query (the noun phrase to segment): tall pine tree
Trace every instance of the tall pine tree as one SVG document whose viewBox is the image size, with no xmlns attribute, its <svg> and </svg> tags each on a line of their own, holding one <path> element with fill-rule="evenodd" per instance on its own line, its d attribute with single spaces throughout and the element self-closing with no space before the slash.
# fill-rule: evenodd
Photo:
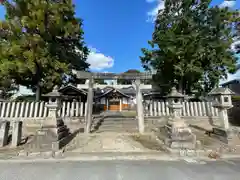
<svg viewBox="0 0 240 180">
<path fill-rule="evenodd" d="M 212 88 L 216 86 L 221 78 L 226 77 L 228 72 L 233 73 L 236 69 L 236 60 L 229 48 L 232 42 L 232 17 L 237 12 L 231 11 L 227 8 L 221 9 L 218 7 L 210 7 L 211 0 L 165 0 L 165 9 L 159 12 L 155 23 L 155 27 L 152 40 L 148 42 L 151 46 L 151 49 L 142 48 L 143 55 L 141 59 L 144 69 L 157 69 L 157 73 L 153 80 L 157 83 L 162 86 L 162 89 L 166 94 L 172 86 L 176 86 L 182 92 L 190 93 L 194 90 L 198 90 L 199 93 L 207 92 Z"/>
<path fill-rule="evenodd" d="M 0 74 L 7 76 L 14 80 L 17 84 L 26 86 L 36 92 L 36 100 L 40 100 L 40 95 L 52 89 L 55 84 L 59 85 L 70 80 L 75 80 L 71 69 L 80 70 L 84 70 L 88 69 L 89 65 L 86 61 L 87 57 L 89 51 L 84 42 L 83 37 L 82 20 L 75 17 L 74 6 L 71 0 L 10 0 L 3 3 L 6 9 L 6 16 L 5 20 L 0 22 Z"/>
</svg>

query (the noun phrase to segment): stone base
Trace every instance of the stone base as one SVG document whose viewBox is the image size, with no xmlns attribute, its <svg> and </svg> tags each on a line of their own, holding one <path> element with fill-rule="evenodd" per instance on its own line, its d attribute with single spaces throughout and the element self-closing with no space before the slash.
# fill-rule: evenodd
<svg viewBox="0 0 240 180">
<path fill-rule="evenodd" d="M 60 117 L 56 122 L 56 125 L 44 125 L 38 130 L 33 142 L 34 144 L 29 145 L 30 150 L 32 148 L 40 150 L 44 150 L 44 151 L 48 150 L 52 150 L 56 151 L 62 148 L 70 137 L 71 137 L 71 132 L 70 134 L 69 130 L 66 125 L 64 125 L 63 121 Z"/>
<path fill-rule="evenodd" d="M 230 144 L 234 143 L 235 140 L 239 139 L 236 133 L 235 135 L 233 131 L 229 129 L 229 130 L 224 129 L 220 127 L 214 127 L 211 133 L 210 132 L 210 136 L 215 138 L 223 142 L 223 143 L 227 144 L 231 145 Z"/>
<path fill-rule="evenodd" d="M 195 149 L 196 147 L 196 145 L 194 141 L 195 141 L 194 137 L 193 136 L 192 140 L 188 141 L 175 141 L 171 139 L 167 138 L 165 139 L 164 143 L 169 147 L 173 149 Z"/>
<path fill-rule="evenodd" d="M 196 135 L 193 134 L 187 124 L 185 124 L 184 120 L 178 120 L 176 121 L 169 121 L 167 125 L 165 126 L 166 132 L 165 130 L 166 137 L 164 140 L 165 146 L 166 144 L 169 148 L 176 149 L 195 149 L 196 147 Z"/>
<path fill-rule="evenodd" d="M 171 148 L 166 145 L 163 145 L 162 148 L 168 153 L 178 155 L 184 157 L 191 157 L 204 156 L 208 154 L 209 153 L 205 150 L 199 149 L 177 149 Z"/>
</svg>

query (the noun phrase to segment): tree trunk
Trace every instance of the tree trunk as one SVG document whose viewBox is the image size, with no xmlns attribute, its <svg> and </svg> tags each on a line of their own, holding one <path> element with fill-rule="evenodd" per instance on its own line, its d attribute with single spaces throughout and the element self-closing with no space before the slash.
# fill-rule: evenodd
<svg viewBox="0 0 240 180">
<path fill-rule="evenodd" d="M 35 100 L 38 101 L 40 101 L 41 95 L 41 87 L 39 82 L 36 86 L 36 96 Z"/>
<path fill-rule="evenodd" d="M 183 94 L 184 84 L 183 85 L 184 81 L 183 77 L 181 77 L 181 80 L 180 78 L 178 89 L 179 93 Z"/>
</svg>

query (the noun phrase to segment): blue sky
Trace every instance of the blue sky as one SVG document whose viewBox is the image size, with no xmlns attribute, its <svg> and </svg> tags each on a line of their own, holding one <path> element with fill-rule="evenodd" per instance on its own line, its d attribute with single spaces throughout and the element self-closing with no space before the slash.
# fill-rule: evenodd
<svg viewBox="0 0 240 180">
<path fill-rule="evenodd" d="M 131 69 L 142 69 L 139 57 L 141 54 L 141 48 L 147 47 L 147 41 L 150 40 L 153 30 L 153 23 L 148 19 L 152 19 L 159 8 L 164 8 L 163 0 L 72 0 L 76 5 L 76 15 L 84 20 L 85 41 L 89 47 L 91 47 L 92 51 L 88 59 L 91 65 L 92 71 L 122 72 Z M 221 4 L 231 6 L 235 8 L 240 8 L 240 0 L 232 1 L 229 2 L 221 0 L 213 0 L 213 5 Z M 0 19 L 4 18 L 4 10 L 2 6 L 0 9 Z"/>
<path fill-rule="evenodd" d="M 84 20 L 85 41 L 89 47 L 91 47 L 92 51 L 89 56 L 88 60 L 90 63 L 93 71 L 114 72 L 123 72 L 129 69 L 142 69 L 139 57 L 141 54 L 141 48 L 147 47 L 147 41 L 150 40 L 153 30 L 153 24 L 151 21 L 158 9 L 164 8 L 163 0 L 73 0 L 76 5 L 76 15 Z M 240 9 L 240 0 L 233 1 L 213 0 L 212 4 L 215 5 L 228 6 Z M 3 7 L 0 7 L 0 19 L 4 18 L 4 11 Z"/>
<path fill-rule="evenodd" d="M 162 0 L 80 0 L 75 0 L 76 6 L 76 12 L 78 16 L 84 19 L 85 40 L 89 46 L 98 50 L 97 52 L 93 52 L 89 61 L 93 64 L 92 67 L 108 67 L 104 69 L 100 68 L 92 68 L 95 70 L 114 72 L 122 72 L 131 69 L 141 69 L 141 64 L 139 58 L 141 54 L 141 48 L 147 47 L 147 41 L 151 39 L 153 28 L 153 23 L 149 21 L 155 14 L 157 9 L 164 7 Z M 239 8 L 240 6 L 240 0 L 228 2 L 221 0 L 214 0 L 212 4 L 215 5 L 219 4 Z M 109 60 L 114 62 L 112 63 L 104 63 Z M 97 58 L 97 55 L 105 55 L 101 57 Z"/>
</svg>

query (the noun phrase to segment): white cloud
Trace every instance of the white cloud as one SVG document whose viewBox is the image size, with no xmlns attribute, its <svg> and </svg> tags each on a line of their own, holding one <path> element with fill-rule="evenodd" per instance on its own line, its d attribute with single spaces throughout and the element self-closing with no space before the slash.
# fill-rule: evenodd
<svg viewBox="0 0 240 180">
<path fill-rule="evenodd" d="M 113 67 L 114 63 L 114 59 L 112 57 L 104 55 L 104 54 L 100 52 L 96 49 L 95 48 L 91 48 L 91 51 L 88 56 L 87 61 L 90 65 L 90 69 L 93 70 L 101 70 Z"/>
<path fill-rule="evenodd" d="M 236 0 L 224 0 L 220 5 L 219 7 L 224 8 L 224 7 L 228 7 L 231 8 L 235 6 L 236 2 Z"/>
<path fill-rule="evenodd" d="M 237 37 L 234 41 L 231 46 L 231 50 L 235 52 L 237 51 L 236 46 L 239 45 L 240 45 L 240 37 Z M 238 39 L 237 40 L 237 38 L 238 38 Z"/>
<path fill-rule="evenodd" d="M 220 80 L 220 85 L 227 82 L 232 81 L 230 80 L 240 79 L 240 71 L 239 70 L 234 74 L 228 74 L 228 77 L 225 79 Z"/>
<path fill-rule="evenodd" d="M 148 21 L 153 22 L 155 20 L 159 10 L 165 9 L 164 8 L 164 0 L 146 0 L 146 2 L 151 3 L 157 3 L 157 6 L 147 13 L 148 17 Z"/>
<path fill-rule="evenodd" d="M 238 70 L 237 71 L 235 74 L 228 74 L 228 77 L 225 79 L 220 80 L 220 84 L 230 81 L 236 79 L 240 79 L 240 69 Z M 236 56 L 238 60 L 237 59 L 237 64 L 240 64 L 240 55 L 238 54 L 234 55 Z"/>
</svg>

